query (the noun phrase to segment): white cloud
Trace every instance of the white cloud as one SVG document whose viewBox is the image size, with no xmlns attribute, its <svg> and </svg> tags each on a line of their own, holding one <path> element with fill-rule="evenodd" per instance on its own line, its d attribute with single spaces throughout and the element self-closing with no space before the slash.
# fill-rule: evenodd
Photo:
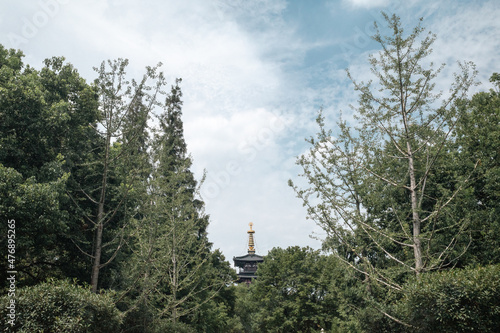
<svg viewBox="0 0 500 333">
<path fill-rule="evenodd" d="M 498 59 L 500 59 L 500 49 L 498 43 L 500 40 L 500 25 L 498 19 L 498 3 L 494 1 L 473 3 L 466 7 L 462 7 L 458 6 L 454 7 L 456 14 L 452 16 L 440 15 L 428 28 L 437 34 L 437 39 L 433 47 L 433 57 L 438 63 L 446 62 L 446 67 L 443 76 L 448 78 L 446 83 L 449 87 L 452 77 L 451 73 L 459 71 L 457 61 L 471 61 L 475 63 L 479 72 L 478 81 L 485 83 L 472 91 L 484 90 L 489 88 L 488 80 L 490 76 L 494 71 L 498 71 Z"/>
<path fill-rule="evenodd" d="M 291 121 L 284 116 L 278 115 L 261 108 L 237 111 L 229 115 L 218 114 L 210 115 L 203 115 L 193 110 L 196 115 L 185 122 L 185 133 L 189 151 L 192 153 L 196 162 L 194 171 L 199 174 L 202 169 L 207 169 L 209 173 L 218 173 L 227 168 L 227 164 L 232 161 L 243 167 L 255 162 L 262 158 L 269 158 L 275 163 L 281 159 L 281 153 L 277 150 L 277 140 L 283 136 L 284 132 Z"/>
<path fill-rule="evenodd" d="M 311 241 L 307 236 L 317 227 L 306 219 L 301 203 L 286 185 L 287 178 L 294 177 L 300 172 L 294 165 L 294 157 L 305 150 L 304 139 L 318 131 L 314 119 L 318 108 L 323 105 L 329 127 L 333 127 L 341 109 L 345 117 L 354 122 L 348 104 L 356 103 L 357 95 L 342 69 L 347 63 L 355 78 L 365 80 L 371 78 L 367 59 L 369 26 L 358 11 L 345 10 L 346 7 L 369 9 L 374 13 L 384 6 L 395 7 L 405 23 L 425 15 L 424 25 L 438 34 L 432 58 L 436 63 L 450 62 L 452 71 L 454 60 L 472 60 L 477 62 L 483 83 L 495 68 L 500 55 L 497 1 L 473 2 L 434 1 L 344 0 L 336 9 L 345 21 L 320 22 L 317 27 L 312 20 L 306 26 L 287 20 L 287 2 L 283 0 L 217 0 L 213 1 L 197 0 L 176 1 L 94 0 L 81 1 L 41 0 L 61 2 L 59 8 L 28 42 L 19 46 L 27 55 L 26 62 L 38 67 L 44 58 L 63 54 L 87 79 L 93 79 L 92 66 L 98 66 L 102 60 L 123 57 L 130 58 L 129 73 L 135 77 L 142 74 L 144 66 L 164 62 L 163 68 L 171 83 L 176 76 L 182 78 L 184 128 L 188 149 L 194 160 L 193 170 L 199 175 L 205 167 L 208 171 L 207 183 L 215 195 L 209 197 L 207 211 L 211 216 L 210 236 L 216 247 L 221 247 L 229 258 L 245 249 L 238 239 L 245 241 L 248 222 L 255 222 L 257 243 L 262 253 L 274 246 L 304 245 Z M 0 36 L 13 32 L 21 34 L 24 18 L 31 19 L 41 8 L 38 1 L 0 2 Z M 360 28 L 354 33 L 339 26 L 331 40 L 308 40 L 297 36 L 310 36 L 318 31 L 311 30 L 304 34 L 296 29 L 324 29 L 325 24 L 341 24 L 347 21 L 356 23 Z M 338 52 L 316 63 L 308 58 L 310 49 L 328 49 Z M 341 60 L 342 46 L 334 43 L 347 40 L 352 47 Z M 448 69 L 443 74 L 442 87 L 451 76 Z M 273 121 L 278 120 L 285 126 L 273 128 Z M 9 43 L 3 36 L 1 43 Z"/>
<path fill-rule="evenodd" d="M 353 7 L 358 8 L 363 8 L 368 9 L 387 6 L 390 2 L 390 0 L 343 0 L 343 2 Z"/>
</svg>

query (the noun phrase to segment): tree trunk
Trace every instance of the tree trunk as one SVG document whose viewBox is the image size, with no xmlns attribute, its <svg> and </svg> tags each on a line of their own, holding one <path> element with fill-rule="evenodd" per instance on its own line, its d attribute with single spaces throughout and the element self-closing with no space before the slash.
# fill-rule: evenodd
<svg viewBox="0 0 500 333">
<path fill-rule="evenodd" d="M 423 267 L 422 253 L 420 237 L 421 223 L 418 210 L 418 205 L 416 189 L 416 185 L 414 165 L 413 156 L 409 141 L 407 143 L 409 165 L 410 187 L 411 203 L 412 211 L 413 233 L 413 245 L 415 261 L 415 271 L 418 277 Z"/>
<path fill-rule="evenodd" d="M 102 222 L 99 222 L 97 227 L 96 234 L 96 244 L 94 256 L 94 260 L 92 269 L 91 284 L 91 289 L 93 293 L 97 293 L 98 278 L 99 274 L 100 267 L 100 263 L 102 248 L 102 242 L 103 226 Z M 102 215 L 101 213 L 97 216 Z M 101 206 L 100 209 L 101 211 Z"/>
<path fill-rule="evenodd" d="M 98 281 L 101 260 L 102 248 L 102 242 L 104 223 L 104 207 L 106 191 L 107 183 L 107 177 L 109 157 L 109 151 L 111 142 L 111 138 L 109 132 L 108 133 L 106 141 L 104 166 L 102 182 L 100 199 L 98 205 L 98 211 L 96 223 L 96 233 L 94 257 L 91 279 L 91 288 L 92 292 L 97 293 Z"/>
<path fill-rule="evenodd" d="M 173 271 L 172 290 L 173 303 L 172 316 L 172 320 L 175 325 L 177 321 L 177 285 L 178 281 L 177 274 L 177 268 L 176 247 L 176 241 L 175 226 L 175 222 L 174 220 L 174 225 L 172 233 L 173 233 L 172 244 L 172 260 L 173 268 L 172 266 Z"/>
</svg>

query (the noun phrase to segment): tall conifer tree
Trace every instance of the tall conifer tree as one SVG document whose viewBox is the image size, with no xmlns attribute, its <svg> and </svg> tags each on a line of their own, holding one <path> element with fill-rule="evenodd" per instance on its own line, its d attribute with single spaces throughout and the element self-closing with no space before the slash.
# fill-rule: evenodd
<svg viewBox="0 0 500 333">
<path fill-rule="evenodd" d="M 212 253 L 206 230 L 210 219 L 204 212 L 204 204 L 198 197 L 198 184 L 190 169 L 192 162 L 188 154 L 183 132 L 181 91 L 178 78 L 166 100 L 166 110 L 158 117 L 159 129 L 155 136 L 153 144 L 153 170 L 149 183 L 149 201 L 143 221 L 136 221 L 135 230 L 135 241 L 132 247 L 134 253 L 127 269 L 129 273 L 129 281 L 133 281 L 135 288 L 132 308 L 144 308 L 155 317 L 155 325 L 169 324 L 177 327 L 181 318 L 193 313 L 217 294 L 220 289 L 232 280 L 229 267 L 221 272 L 214 268 L 213 257 L 220 258 L 218 253 Z"/>
</svg>

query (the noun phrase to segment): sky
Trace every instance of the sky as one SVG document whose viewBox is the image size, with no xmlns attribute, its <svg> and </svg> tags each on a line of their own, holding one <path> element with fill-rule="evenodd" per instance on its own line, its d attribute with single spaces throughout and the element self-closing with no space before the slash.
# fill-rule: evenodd
<svg viewBox="0 0 500 333">
<path fill-rule="evenodd" d="M 346 74 L 347 67 L 357 80 L 369 79 L 368 55 L 379 51 L 378 44 L 369 38 L 374 32 L 373 23 L 377 22 L 383 32 L 385 27 L 381 11 L 400 16 L 406 31 L 411 31 L 422 16 L 424 27 L 437 35 L 429 61 L 447 64 L 436 82 L 436 87 L 446 92 L 460 61 L 472 61 L 477 65 L 479 85 L 471 93 L 491 88 L 487 80 L 493 72 L 500 72 L 500 1 L 420 0 L 395 1 L 391 0 L 253 0 L 144 0 L 1 0 L 0 5 L 0 43 L 5 47 L 23 50 L 26 64 L 40 69 L 44 59 L 63 55 L 89 83 L 97 76 L 93 69 L 106 59 L 129 58 L 129 76 L 140 79 L 146 66 L 162 63 L 162 69 L 171 84 L 182 77 L 184 134 L 193 162 L 192 171 L 199 180 L 206 169 L 207 177 L 201 191 L 210 218 L 209 239 L 232 262 L 232 257 L 247 254 L 248 223 L 253 221 L 257 254 L 265 255 L 272 247 L 307 246 L 318 249 L 325 234 L 312 220 L 308 220 L 302 203 L 287 184 L 290 178 L 301 185 L 300 169 L 295 163 L 297 156 L 307 152 L 308 146 L 304 140 L 318 132 L 315 119 L 320 108 L 324 110 L 327 126 L 333 129 L 341 111 L 344 119 L 354 122 L 352 105 L 356 106 L 357 96 Z"/>
</svg>

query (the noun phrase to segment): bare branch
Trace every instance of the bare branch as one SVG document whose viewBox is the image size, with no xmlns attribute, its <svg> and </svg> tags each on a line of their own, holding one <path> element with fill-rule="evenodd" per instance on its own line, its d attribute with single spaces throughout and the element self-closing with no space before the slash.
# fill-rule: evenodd
<svg viewBox="0 0 500 333">
<path fill-rule="evenodd" d="M 78 248 L 81 253 L 93 259 L 95 258 L 94 256 L 81 249 L 77 243 L 72 239 L 71 240 L 76 247 Z"/>
</svg>

